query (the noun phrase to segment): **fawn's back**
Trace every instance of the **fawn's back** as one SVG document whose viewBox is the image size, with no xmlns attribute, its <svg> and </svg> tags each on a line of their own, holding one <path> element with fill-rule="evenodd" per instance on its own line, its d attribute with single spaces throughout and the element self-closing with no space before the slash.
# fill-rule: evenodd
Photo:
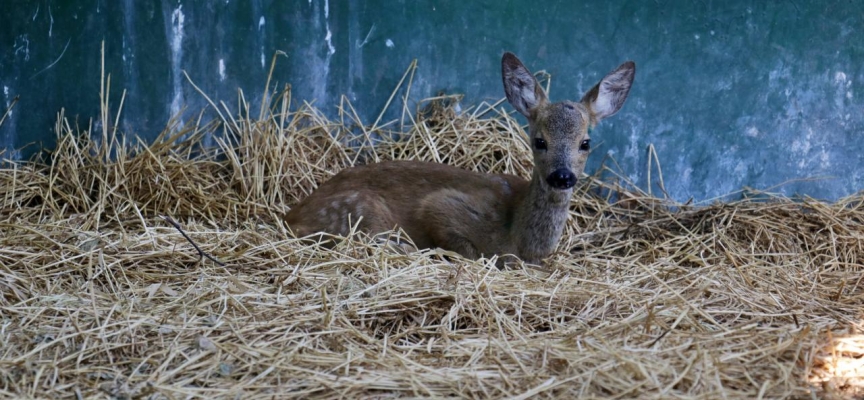
<svg viewBox="0 0 864 400">
<path fill-rule="evenodd" d="M 343 170 L 290 210 L 285 219 L 295 236 L 305 237 L 321 233 L 347 235 L 355 224 L 362 231 L 375 234 L 401 227 L 418 248 L 438 247 L 454 251 L 468 258 L 510 254 L 535 264 L 555 250 L 567 220 L 570 199 L 578 177 L 583 171 L 590 148 L 589 128 L 619 110 L 627 96 L 635 73 L 635 64 L 626 62 L 605 77 L 578 102 L 550 103 L 540 85 L 524 65 L 510 52 L 502 57 L 502 75 L 506 94 L 511 105 L 528 119 L 534 163 L 531 181 L 505 174 L 481 174 L 442 164 L 411 161 L 393 161 L 355 167 Z"/>
</svg>

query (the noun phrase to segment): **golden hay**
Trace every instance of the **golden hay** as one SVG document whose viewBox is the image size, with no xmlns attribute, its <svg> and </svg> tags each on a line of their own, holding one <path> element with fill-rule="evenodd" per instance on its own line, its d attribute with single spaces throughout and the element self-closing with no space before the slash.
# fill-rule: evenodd
<svg viewBox="0 0 864 400">
<path fill-rule="evenodd" d="M 323 180 L 355 162 L 399 158 L 434 160 L 477 170 L 527 175 L 532 163 L 521 126 L 498 106 L 485 104 L 458 115 L 436 98 L 424 112 L 410 113 L 406 140 L 393 141 L 399 127 L 360 125 L 348 103 L 335 123 L 307 104 L 292 108 L 289 90 L 275 96 L 268 113 L 253 119 L 246 111 L 209 125 L 171 123 L 156 143 L 127 145 L 113 130 L 74 132 L 61 113 L 57 126 L 58 146 L 44 162 L 8 163 L 0 173 L 0 289 L 0 396 L 41 398 L 356 398 L 360 397 L 575 398 L 835 398 L 864 396 L 864 331 L 862 309 L 864 302 L 864 199 L 859 194 L 834 203 L 773 197 L 700 206 L 673 204 L 591 178 L 574 195 L 570 223 L 559 248 L 545 268 L 494 269 L 494 260 L 470 261 L 437 249 L 406 255 L 358 237 L 328 250 L 290 239 L 279 216 Z M 208 137 L 218 137 L 216 148 L 202 146 Z M 218 262 L 200 256 L 192 242 Z M 104 106 L 101 125 L 110 126 Z M 183 233 L 168 222 L 178 220 Z"/>
</svg>

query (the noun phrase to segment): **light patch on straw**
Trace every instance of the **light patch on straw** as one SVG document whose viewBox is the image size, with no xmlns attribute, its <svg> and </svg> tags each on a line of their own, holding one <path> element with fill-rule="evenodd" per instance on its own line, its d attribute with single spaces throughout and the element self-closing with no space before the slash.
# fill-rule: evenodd
<svg viewBox="0 0 864 400">
<path fill-rule="evenodd" d="M 810 382 L 819 386 L 828 388 L 835 391 L 846 386 L 848 391 L 852 393 L 857 390 L 859 394 L 864 392 L 864 334 L 845 335 L 840 337 L 833 338 L 829 331 L 828 337 L 830 342 L 828 346 L 817 354 L 812 374 L 809 378 Z"/>
</svg>

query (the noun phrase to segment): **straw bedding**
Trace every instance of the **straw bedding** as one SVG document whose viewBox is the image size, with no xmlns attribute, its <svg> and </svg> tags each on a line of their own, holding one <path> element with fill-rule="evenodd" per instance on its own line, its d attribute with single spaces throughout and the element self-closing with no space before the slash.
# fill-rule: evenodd
<svg viewBox="0 0 864 400">
<path fill-rule="evenodd" d="M 402 123 L 363 125 L 346 102 L 335 122 L 307 104 L 293 105 L 288 90 L 271 98 L 268 112 L 252 118 L 244 101 L 233 115 L 220 106 L 222 118 L 211 124 L 172 121 L 155 144 L 128 143 L 113 130 L 105 99 L 100 127 L 73 127 L 61 113 L 57 121 L 57 149 L 40 161 L 6 164 L 0 173 L 0 291 L 0 396 L 44 398 L 389 398 L 393 397 L 544 398 L 847 398 L 864 396 L 864 339 L 862 335 L 864 207 L 860 194 L 831 203 L 761 194 L 757 199 L 699 205 L 673 204 L 612 181 L 587 177 L 573 199 L 570 221 L 558 250 L 543 267 L 521 266 L 499 272 L 489 258 L 471 262 L 438 249 L 409 254 L 357 235 L 329 250 L 291 239 L 279 216 L 328 177 L 349 165 L 402 157 L 444 162 L 475 170 L 529 175 L 531 158 L 522 129 L 498 102 L 456 113 L 444 97 L 430 102 L 419 112 L 403 114 Z"/>
</svg>

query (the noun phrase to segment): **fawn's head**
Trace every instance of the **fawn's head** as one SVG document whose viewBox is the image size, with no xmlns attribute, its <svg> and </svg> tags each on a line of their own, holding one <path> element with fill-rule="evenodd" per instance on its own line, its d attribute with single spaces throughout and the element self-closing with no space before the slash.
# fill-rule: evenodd
<svg viewBox="0 0 864 400">
<path fill-rule="evenodd" d="M 557 103 L 550 103 L 541 85 L 514 54 L 507 52 L 502 57 L 502 77 L 507 98 L 513 107 L 528 119 L 530 140 L 534 155 L 534 174 L 545 181 L 552 189 L 569 190 L 576 184 L 577 178 L 584 170 L 590 147 L 589 130 L 601 120 L 614 114 L 621 108 L 627 97 L 635 75 L 635 64 L 631 61 L 627 61 L 604 77 L 601 81 L 585 94 L 579 102 L 565 101 Z"/>
</svg>

